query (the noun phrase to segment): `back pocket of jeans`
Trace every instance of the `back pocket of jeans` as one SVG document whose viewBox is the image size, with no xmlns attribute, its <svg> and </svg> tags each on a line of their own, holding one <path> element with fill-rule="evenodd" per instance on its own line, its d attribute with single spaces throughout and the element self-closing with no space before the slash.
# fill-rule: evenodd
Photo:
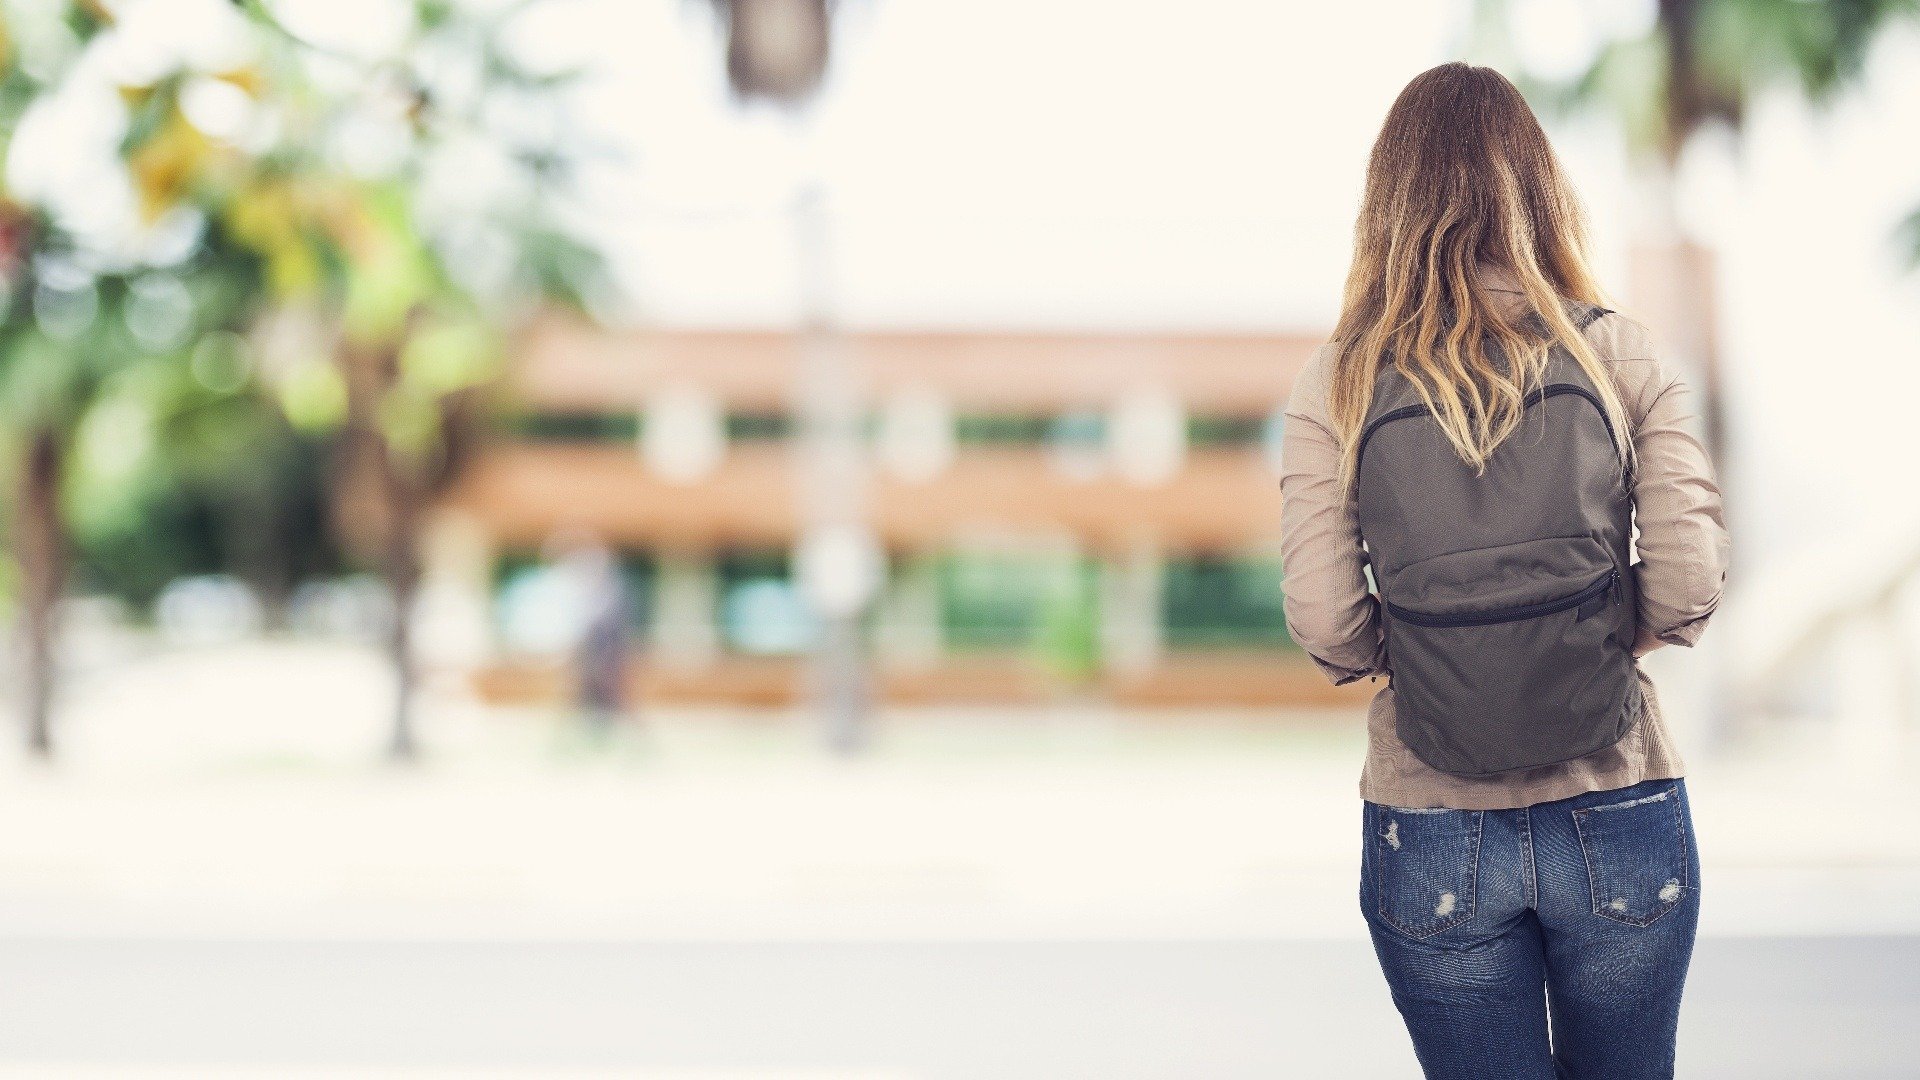
<svg viewBox="0 0 1920 1080">
<path fill-rule="evenodd" d="M 1377 909 L 1379 918 L 1401 933 L 1423 939 L 1472 919 L 1477 896 L 1477 867 L 1483 817 L 1482 811 L 1406 809 L 1374 805 L 1368 845 L 1376 874 Z"/>
<path fill-rule="evenodd" d="M 1646 927 L 1680 905 L 1690 887 L 1682 802 L 1675 786 L 1651 795 L 1623 803 L 1574 810 L 1573 816 L 1588 870 L 1593 912 L 1602 917 L 1632 926 Z"/>
</svg>

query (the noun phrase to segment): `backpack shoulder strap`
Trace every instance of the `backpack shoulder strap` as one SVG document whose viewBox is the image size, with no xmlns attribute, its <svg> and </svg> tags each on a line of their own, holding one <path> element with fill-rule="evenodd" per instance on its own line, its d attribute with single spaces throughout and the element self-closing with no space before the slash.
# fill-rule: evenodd
<svg viewBox="0 0 1920 1080">
<path fill-rule="evenodd" d="M 1569 313 L 1577 329 L 1584 331 L 1607 315 L 1614 313 L 1613 309 L 1579 302 L 1569 303 Z"/>
</svg>

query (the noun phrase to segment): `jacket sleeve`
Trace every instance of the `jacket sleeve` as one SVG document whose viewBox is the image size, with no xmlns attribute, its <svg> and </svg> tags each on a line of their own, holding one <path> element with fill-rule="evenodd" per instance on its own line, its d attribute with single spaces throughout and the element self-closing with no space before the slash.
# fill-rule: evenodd
<svg viewBox="0 0 1920 1080">
<path fill-rule="evenodd" d="M 1281 464 L 1283 589 L 1288 633 L 1337 685 L 1385 671 L 1378 603 L 1368 588 L 1365 556 L 1355 514 L 1340 478 L 1340 446 L 1325 417 L 1325 348 L 1308 365 L 1295 386 L 1285 413 Z"/>
<path fill-rule="evenodd" d="M 1673 645 L 1693 646 L 1719 602 L 1730 558 L 1730 541 L 1724 522 L 1721 495 L 1706 448 L 1695 433 L 1699 425 L 1691 393 L 1683 381 L 1656 360 L 1647 360 L 1648 372 L 1640 394 L 1640 416 L 1633 438 L 1636 461 L 1633 490 L 1637 531 L 1635 571 L 1642 629 Z"/>
</svg>

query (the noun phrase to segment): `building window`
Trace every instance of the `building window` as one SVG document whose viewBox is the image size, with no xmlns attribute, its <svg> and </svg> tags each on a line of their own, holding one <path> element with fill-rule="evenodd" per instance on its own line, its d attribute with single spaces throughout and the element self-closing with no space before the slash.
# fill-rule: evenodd
<svg viewBox="0 0 1920 1080">
<path fill-rule="evenodd" d="M 1265 437 L 1268 420 L 1265 416 L 1239 416 L 1203 415 L 1189 417 L 1187 427 L 1189 444 L 1195 447 L 1230 447 L 1239 448 L 1260 445 Z"/>
<path fill-rule="evenodd" d="M 640 435 L 645 422 L 639 412 L 558 411 L 554 412 L 526 412 L 511 417 L 507 422 L 508 433 L 523 439 L 548 442 L 634 442 Z M 730 441 L 771 441 L 789 438 L 794 434 L 795 424 L 791 415 L 779 412 L 748 411 L 728 413 L 721 419 L 724 435 Z"/>
<path fill-rule="evenodd" d="M 1038 627 L 1053 568 L 1052 560 L 1024 553 L 992 552 L 959 552 L 943 558 L 937 566 L 944 639 L 954 649 L 1024 648 L 1030 644 Z"/>
<path fill-rule="evenodd" d="M 639 434 L 641 422 L 637 412 L 547 412 L 518 414 L 508 421 L 508 430 L 515 436 L 529 441 L 567 443 L 634 442 Z"/>
<path fill-rule="evenodd" d="M 1102 412 L 1083 410 L 1065 413 L 1053 419 L 1048 428 L 1047 440 L 1051 466 L 1055 473 L 1072 481 L 1085 482 L 1097 478 L 1107 467 L 1108 417 Z"/>
<path fill-rule="evenodd" d="M 720 557 L 716 565 L 721 639 L 726 648 L 737 653 L 768 656 L 794 655 L 806 651 L 814 639 L 817 623 L 792 574 L 791 558 L 788 552 L 731 552 Z"/>
<path fill-rule="evenodd" d="M 1019 414 L 962 414 L 954 418 L 954 438 L 960 445 L 1009 445 L 1032 446 L 1046 443 L 1055 420 L 1047 415 Z"/>
<path fill-rule="evenodd" d="M 1284 449 L 1285 427 L 1285 415 L 1284 408 L 1276 408 L 1266 419 L 1263 426 L 1262 451 L 1269 468 L 1276 474 L 1281 473 Z"/>
<path fill-rule="evenodd" d="M 577 643 L 583 619 L 590 613 L 590 603 L 581 598 L 574 583 L 539 554 L 524 551 L 504 553 L 494 564 L 493 579 L 496 631 L 508 651 L 525 654 L 553 654 L 566 652 Z M 650 552 L 624 551 L 617 553 L 620 578 L 625 594 L 622 601 L 629 627 L 638 635 L 649 627 L 657 569 L 656 561 Z"/>
<path fill-rule="evenodd" d="M 1279 647 L 1291 644 L 1285 628 L 1281 586 L 1281 568 L 1277 558 L 1243 557 L 1220 555 L 1188 555 L 1168 558 L 1163 577 L 1162 612 L 1167 646 L 1177 648 Z"/>
<path fill-rule="evenodd" d="M 1071 669 L 1090 664 L 1097 634 L 1097 564 L 1071 552 L 992 552 L 957 552 L 941 559 L 937 566 L 943 640 L 953 650 L 1036 649 L 1051 668 Z"/>
<path fill-rule="evenodd" d="M 727 415 L 724 422 L 726 436 L 731 441 L 769 441 L 785 439 L 793 436 L 795 425 L 792 416 L 784 412 L 734 412 Z"/>
</svg>

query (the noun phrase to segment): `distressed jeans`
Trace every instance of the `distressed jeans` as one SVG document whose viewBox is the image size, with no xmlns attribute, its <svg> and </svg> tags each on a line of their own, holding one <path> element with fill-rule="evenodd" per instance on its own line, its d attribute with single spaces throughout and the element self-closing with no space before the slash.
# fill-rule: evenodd
<svg viewBox="0 0 1920 1080">
<path fill-rule="evenodd" d="M 1698 920 L 1699 865 L 1684 781 L 1665 779 L 1518 809 L 1481 811 L 1404 809 L 1366 803 L 1361 902 L 1378 958 L 1428 1080 L 1667 1080 L 1674 1075 L 1678 1010 Z"/>
</svg>

